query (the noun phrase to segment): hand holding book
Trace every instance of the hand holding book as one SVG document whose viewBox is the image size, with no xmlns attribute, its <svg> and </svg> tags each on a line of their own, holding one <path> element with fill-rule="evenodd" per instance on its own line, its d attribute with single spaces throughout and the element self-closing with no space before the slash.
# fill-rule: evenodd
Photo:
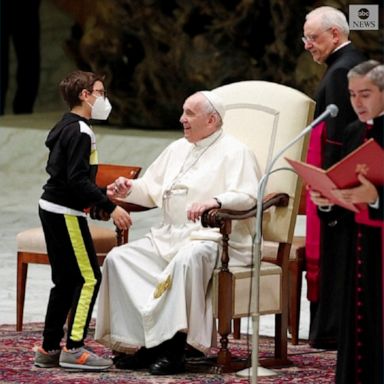
<svg viewBox="0 0 384 384">
<path fill-rule="evenodd" d="M 321 169 L 306 163 L 293 160 L 286 158 L 286 159 L 296 171 L 312 189 L 319 192 L 330 201 L 333 203 L 355 212 L 359 212 L 359 204 L 354 203 L 348 195 L 348 191 L 340 192 L 340 190 L 347 190 L 362 184 L 367 186 L 364 180 L 368 181 L 369 185 L 384 185 L 384 150 L 372 139 L 370 139 L 327 170 Z M 363 187 L 360 193 L 365 193 Z M 362 179 L 359 175 L 363 175 Z"/>
<path fill-rule="evenodd" d="M 357 177 L 360 184 L 356 187 L 345 189 L 337 189 L 332 191 L 335 197 L 347 203 L 358 204 L 360 203 L 371 204 L 375 203 L 378 198 L 378 193 L 376 188 L 374 184 L 369 181 L 362 173 L 358 173 Z"/>
</svg>

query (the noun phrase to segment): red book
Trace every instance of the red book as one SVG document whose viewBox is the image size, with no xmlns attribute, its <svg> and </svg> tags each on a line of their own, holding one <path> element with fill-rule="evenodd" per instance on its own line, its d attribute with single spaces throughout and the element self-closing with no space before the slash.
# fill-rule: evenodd
<svg viewBox="0 0 384 384">
<path fill-rule="evenodd" d="M 384 184 L 384 150 L 371 138 L 341 160 L 326 170 L 314 166 L 306 163 L 285 158 L 294 169 L 304 180 L 311 188 L 320 192 L 324 196 L 334 203 L 355 212 L 359 212 L 357 204 L 348 204 L 341 201 L 334 196 L 332 192 L 333 189 L 342 189 L 354 187 L 360 184 L 357 178 L 358 173 L 362 174 L 375 185 L 380 185 Z"/>
</svg>

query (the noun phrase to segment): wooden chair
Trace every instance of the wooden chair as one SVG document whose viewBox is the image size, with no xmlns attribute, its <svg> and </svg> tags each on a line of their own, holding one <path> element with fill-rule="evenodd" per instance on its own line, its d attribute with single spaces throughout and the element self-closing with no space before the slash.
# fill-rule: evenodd
<svg viewBox="0 0 384 384">
<path fill-rule="evenodd" d="M 247 145 L 255 152 L 262 175 L 275 154 L 302 131 L 313 118 L 314 107 L 315 103 L 310 98 L 298 91 L 282 85 L 263 81 L 244 81 L 223 86 L 214 90 L 224 101 L 227 110 L 224 120 L 223 129 Z M 290 363 L 287 356 L 287 349 L 289 257 L 300 199 L 301 183 L 296 175 L 289 171 L 280 171 L 271 175 L 266 190 L 267 194 L 263 204 L 263 241 L 274 244 L 274 253 L 268 257 L 268 261 L 264 259 L 264 245 L 262 249 L 262 260 L 260 269 L 259 314 L 275 314 L 275 345 L 273 358 L 261 360 L 261 364 L 268 367 L 284 366 Z M 218 331 L 221 337 L 218 364 L 224 371 L 233 371 L 243 367 L 233 361 L 228 345 L 228 336 L 231 332 L 231 323 L 233 319 L 249 316 L 256 311 L 251 293 L 253 269 L 249 267 L 230 268 L 228 251 L 232 220 L 239 220 L 257 215 L 255 209 L 245 212 L 239 212 L 222 209 L 213 209 L 204 214 L 203 225 L 219 228 L 223 238 L 223 246 L 220 270 L 214 273 L 213 282 L 214 315 L 218 320 Z M 304 160 L 306 152 L 306 140 L 301 140 L 284 153 L 285 157 Z M 274 169 L 288 166 L 282 157 L 276 163 Z"/>
<path fill-rule="evenodd" d="M 22 331 L 23 323 L 23 318 L 27 276 L 29 264 L 49 264 L 49 263 L 43 231 L 41 227 L 38 227 L 25 230 L 17 234 L 17 300 L 16 305 L 17 309 L 16 320 L 16 331 Z M 121 231 L 116 227 L 115 229 L 102 227 L 92 224 L 90 228 L 99 264 L 102 265 L 107 253 L 115 246 L 128 241 L 128 231 Z M 141 170 L 141 167 L 109 164 L 99 164 L 96 181 L 97 185 L 101 187 L 105 187 L 114 181 L 117 177 L 122 176 L 129 178 L 137 178 Z"/>
<path fill-rule="evenodd" d="M 303 273 L 306 269 L 305 258 L 305 236 L 294 236 L 292 244 L 289 262 L 289 320 L 288 324 L 291 337 L 291 343 L 296 346 L 299 342 L 299 329 L 300 319 L 301 297 L 302 283 Z M 302 187 L 299 209 L 298 214 L 304 216 L 306 215 L 306 192 L 305 187 Z"/>
<path fill-rule="evenodd" d="M 288 329 L 291 336 L 291 345 L 298 345 L 299 341 L 299 333 L 300 315 L 301 301 L 302 279 L 303 272 L 306 270 L 305 265 L 305 236 L 294 236 L 292 241 L 288 264 L 289 273 L 288 280 L 289 289 L 288 312 Z M 272 242 L 265 242 L 263 248 L 263 261 L 274 261 L 277 251 L 277 244 Z M 241 321 L 240 317 L 233 320 L 233 337 L 240 340 Z M 303 188 L 299 206 L 298 215 L 306 215 L 305 204 L 305 188 Z"/>
<path fill-rule="evenodd" d="M 299 341 L 299 332 L 302 284 L 302 275 L 305 270 L 305 236 L 294 236 L 292 241 L 291 248 L 289 255 L 288 266 L 289 273 L 288 278 L 288 290 L 289 294 L 288 305 L 288 329 L 291 336 L 290 340 L 292 345 L 298 345 Z M 277 249 L 277 244 L 272 242 L 265 242 L 263 248 L 263 260 L 272 262 L 276 259 Z M 240 339 L 241 335 L 241 318 L 235 318 L 233 321 L 233 337 L 236 339 Z M 300 209 L 298 214 L 301 214 Z"/>
<path fill-rule="evenodd" d="M 288 290 L 289 294 L 288 307 L 288 327 L 291 338 L 291 344 L 296 346 L 299 342 L 299 328 L 300 318 L 301 296 L 303 271 L 305 271 L 305 236 L 294 236 L 292 240 L 291 249 L 289 254 L 288 267 L 289 271 L 288 282 Z M 277 247 L 276 243 L 270 242 L 265 242 L 263 248 L 263 260 L 272 262 L 275 258 Z M 298 213 L 298 215 L 305 215 L 305 192 L 303 187 Z M 234 338 L 240 338 L 240 319 L 236 319 L 234 325 Z"/>
<path fill-rule="evenodd" d="M 293 240 L 289 263 L 289 319 L 288 326 L 291 337 L 291 343 L 298 346 L 299 340 L 300 308 L 301 308 L 301 296 L 303 272 L 305 271 L 305 236 L 295 236 Z"/>
</svg>

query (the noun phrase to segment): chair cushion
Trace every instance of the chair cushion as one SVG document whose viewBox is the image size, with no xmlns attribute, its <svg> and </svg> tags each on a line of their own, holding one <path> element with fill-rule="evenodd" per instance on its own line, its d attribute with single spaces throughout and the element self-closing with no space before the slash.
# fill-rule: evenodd
<svg viewBox="0 0 384 384">
<path fill-rule="evenodd" d="M 266 259 L 271 260 L 276 259 L 277 255 L 278 247 L 279 244 L 277 242 L 265 241 L 263 242 L 262 253 L 262 259 Z M 298 257 L 296 251 L 300 248 L 304 247 L 305 245 L 305 237 L 303 236 L 294 236 L 289 257 L 289 260 L 294 260 Z"/>
<path fill-rule="evenodd" d="M 18 251 L 33 253 L 46 254 L 47 252 L 44 235 L 43 231 L 41 227 L 35 227 L 23 231 L 17 234 L 16 238 Z M 93 225 L 89 225 L 95 248 L 97 254 L 107 254 L 116 244 L 116 234 L 115 230 Z"/>
<path fill-rule="evenodd" d="M 117 245 L 117 241 L 115 228 L 113 225 L 113 229 L 109 228 L 106 228 L 94 225 L 90 225 L 90 230 L 94 244 L 95 249 L 97 254 L 106 254 L 111 251 L 111 249 Z"/>
<path fill-rule="evenodd" d="M 272 263 L 262 261 L 260 269 L 260 297 L 259 308 L 260 314 L 272 314 L 281 312 L 282 269 L 278 266 Z M 252 269 L 249 267 L 231 267 L 230 270 L 233 274 L 233 280 L 232 293 L 234 297 L 232 301 L 233 308 L 232 309 L 234 318 L 247 316 L 251 313 L 255 313 L 254 301 L 250 309 L 249 303 L 250 291 L 252 276 Z M 214 316 L 218 318 L 218 279 L 219 269 L 214 271 L 213 286 L 213 302 Z"/>
</svg>

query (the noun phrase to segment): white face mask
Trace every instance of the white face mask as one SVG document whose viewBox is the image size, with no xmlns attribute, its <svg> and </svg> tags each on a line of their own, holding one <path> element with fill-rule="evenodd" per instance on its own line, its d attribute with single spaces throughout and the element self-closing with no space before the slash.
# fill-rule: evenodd
<svg viewBox="0 0 384 384">
<path fill-rule="evenodd" d="M 108 98 L 102 96 L 96 97 L 95 102 L 92 107 L 91 114 L 92 119 L 101 120 L 106 120 L 109 116 L 110 113 L 112 109 L 112 107 L 108 99 Z"/>
</svg>

